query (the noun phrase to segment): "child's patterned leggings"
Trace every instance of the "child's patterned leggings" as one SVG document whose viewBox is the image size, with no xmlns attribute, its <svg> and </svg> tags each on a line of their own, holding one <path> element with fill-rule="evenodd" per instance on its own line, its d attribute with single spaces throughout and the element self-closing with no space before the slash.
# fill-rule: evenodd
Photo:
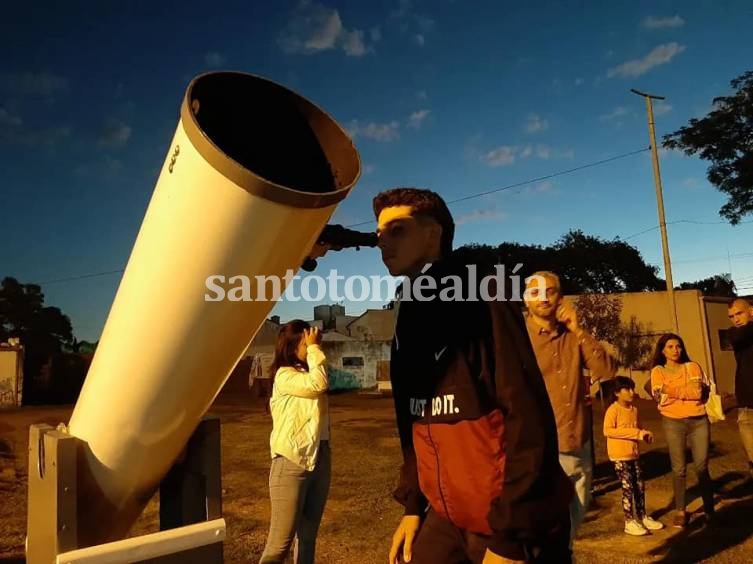
<svg viewBox="0 0 753 564">
<path fill-rule="evenodd" d="M 645 489 L 638 460 L 629 460 L 627 461 L 614 461 L 615 468 L 622 485 L 622 504 L 625 517 L 626 520 L 631 520 L 636 518 L 641 519 L 645 516 Z"/>
</svg>

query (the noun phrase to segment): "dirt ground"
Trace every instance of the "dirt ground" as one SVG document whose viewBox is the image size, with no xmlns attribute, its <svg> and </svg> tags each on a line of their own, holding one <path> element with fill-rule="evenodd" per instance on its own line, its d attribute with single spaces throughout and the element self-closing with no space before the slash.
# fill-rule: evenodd
<svg viewBox="0 0 753 564">
<path fill-rule="evenodd" d="M 713 426 L 710 469 L 717 486 L 719 524 L 704 529 L 698 520 L 682 531 L 670 527 L 644 538 L 624 535 L 618 482 L 606 457 L 604 441 L 600 431 L 603 409 L 597 400 L 596 410 L 597 496 L 575 544 L 578 563 L 689 562 L 744 563 L 753 562 L 753 486 L 748 482 L 744 457 L 737 433 L 734 412 L 728 413 L 728 420 Z M 332 420 L 333 478 L 331 491 L 319 536 L 317 561 L 323 563 L 385 564 L 391 536 L 402 510 L 390 497 L 400 460 L 391 399 L 365 394 L 332 396 Z M 227 523 L 225 558 L 227 563 L 257 562 L 265 541 L 269 515 L 267 480 L 269 461 L 267 446 L 271 423 L 259 403 L 244 397 L 221 397 L 212 410 L 222 421 L 223 512 Z M 28 426 L 37 422 L 56 424 L 69 418 L 70 407 L 0 410 L 0 564 L 22 563 L 26 521 L 26 478 Z M 656 432 L 656 443 L 644 448 L 642 462 L 647 484 L 647 507 L 654 516 L 669 524 L 672 507 L 672 487 L 668 456 L 654 404 L 641 402 L 640 409 L 648 427 Z M 152 500 L 134 529 L 134 535 L 158 530 L 157 501 Z M 700 512 L 700 500 L 694 487 L 690 491 L 690 510 Z M 689 486 L 694 486 L 695 477 L 689 477 Z"/>
</svg>

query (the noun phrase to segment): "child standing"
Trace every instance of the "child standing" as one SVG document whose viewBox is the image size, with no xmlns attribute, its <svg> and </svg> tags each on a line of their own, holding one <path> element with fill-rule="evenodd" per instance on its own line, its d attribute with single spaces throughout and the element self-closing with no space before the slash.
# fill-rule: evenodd
<svg viewBox="0 0 753 564">
<path fill-rule="evenodd" d="M 624 533 L 636 536 L 646 535 L 649 531 L 662 529 L 664 525 L 645 514 L 645 489 L 640 470 L 638 441 L 643 440 L 648 443 L 652 442 L 654 436 L 651 432 L 640 427 L 637 408 L 634 404 L 634 382 L 626 377 L 619 376 L 615 378 L 614 400 L 605 413 L 603 431 L 606 438 L 609 459 L 614 462 L 616 471 L 622 485 L 622 502 L 625 519 Z"/>
</svg>

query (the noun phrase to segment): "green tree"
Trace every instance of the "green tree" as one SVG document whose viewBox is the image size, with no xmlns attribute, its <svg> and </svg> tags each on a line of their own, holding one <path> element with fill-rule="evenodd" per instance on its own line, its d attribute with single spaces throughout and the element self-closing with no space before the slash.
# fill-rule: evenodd
<svg viewBox="0 0 753 564">
<path fill-rule="evenodd" d="M 598 340 L 616 343 L 620 337 L 622 329 L 620 317 L 623 309 L 622 299 L 618 296 L 610 296 L 606 294 L 589 293 L 579 295 L 574 304 L 578 317 L 580 325 Z"/>
<path fill-rule="evenodd" d="M 59 308 L 44 306 L 44 296 L 39 285 L 19 283 L 15 278 L 7 277 L 0 282 L 0 342 L 12 337 L 19 337 L 24 349 L 24 403 L 34 402 L 38 395 L 33 385 L 34 379 L 39 373 L 43 365 L 61 356 L 64 350 L 69 350 L 75 344 L 70 320 Z"/>
<path fill-rule="evenodd" d="M 467 263 L 504 264 L 508 275 L 513 274 L 512 269 L 519 264 L 523 266 L 515 273 L 522 281 L 536 271 L 543 270 L 553 271 L 561 276 L 564 294 L 635 292 L 664 289 L 665 282 L 657 277 L 658 268 L 645 262 L 638 249 L 619 239 L 607 240 L 594 236 L 586 235 L 580 230 L 571 230 L 554 243 L 548 246 L 530 245 L 515 243 L 502 243 L 497 246 L 471 244 L 459 248 L 458 252 Z"/>
<path fill-rule="evenodd" d="M 642 369 L 647 359 L 647 355 L 652 351 L 653 341 L 644 325 L 633 315 L 626 324 L 621 321 L 623 306 L 621 297 L 602 294 L 581 294 L 575 301 L 574 305 L 576 309 L 581 326 L 598 340 L 607 342 L 613 347 L 619 364 L 630 372 L 634 369 Z"/>
<path fill-rule="evenodd" d="M 687 125 L 663 137 L 663 146 L 672 149 L 679 149 L 689 155 L 697 154 L 703 159 L 712 163 L 707 171 L 707 178 L 718 190 L 727 195 L 728 201 L 721 207 L 719 214 L 736 225 L 744 216 L 753 212 L 753 71 L 748 71 L 731 81 L 731 85 L 735 92 L 729 96 L 716 97 L 713 101 L 713 108 L 704 118 L 692 118 Z"/>
<path fill-rule="evenodd" d="M 711 276 L 707 278 L 693 282 L 684 282 L 678 288 L 682 290 L 691 289 L 699 289 L 704 296 L 736 297 L 736 286 L 729 273 L 724 273 Z"/>
<path fill-rule="evenodd" d="M 604 293 L 633 292 L 664 289 L 666 284 L 657 277 L 658 268 L 646 263 L 638 249 L 619 239 L 608 240 L 585 234 L 579 230 L 571 230 L 553 245 L 555 262 L 554 269 L 563 279 L 563 292 L 571 293 L 600 292 Z"/>
<path fill-rule="evenodd" d="M 644 369 L 649 355 L 652 351 L 653 345 L 653 340 L 649 333 L 648 329 L 633 315 L 627 324 L 623 324 L 616 342 L 613 343 L 617 351 L 617 356 L 621 366 L 626 367 L 631 373 L 633 369 Z"/>
</svg>

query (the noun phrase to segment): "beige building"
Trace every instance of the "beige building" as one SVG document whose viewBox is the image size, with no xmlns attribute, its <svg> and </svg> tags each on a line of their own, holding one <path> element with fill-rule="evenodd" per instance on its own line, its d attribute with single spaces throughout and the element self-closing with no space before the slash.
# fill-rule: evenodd
<svg viewBox="0 0 753 564">
<path fill-rule="evenodd" d="M 734 394 L 734 383 L 735 361 L 733 353 L 726 341 L 726 331 L 730 326 L 727 311 L 728 298 L 710 297 L 704 296 L 697 290 L 678 290 L 674 292 L 677 312 L 679 334 L 685 343 L 689 357 L 700 364 L 704 371 L 716 380 L 719 393 Z M 610 296 L 620 298 L 622 302 L 621 321 L 627 325 L 633 315 L 642 324 L 645 336 L 655 342 L 662 333 L 673 332 L 669 298 L 667 292 L 618 293 Z M 648 370 L 633 370 L 632 375 L 636 382 L 636 390 L 642 395 L 646 395 L 642 387 L 651 374 Z M 578 296 L 566 296 L 567 300 L 574 301 Z"/>
<path fill-rule="evenodd" d="M 322 329 L 322 347 L 327 357 L 332 389 L 389 389 L 389 363 L 394 317 L 393 310 L 368 310 L 359 316 L 348 316 L 340 304 L 314 307 L 314 319 L 307 322 Z M 258 359 L 263 366 L 271 363 L 280 326 L 279 316 L 266 320 L 246 351 L 223 388 L 224 393 L 248 392 L 250 385 L 250 373 L 254 359 Z"/>
<path fill-rule="evenodd" d="M 13 344 L 5 343 L 0 343 L 0 407 L 14 407 L 22 405 L 23 379 L 23 348 L 13 340 Z"/>
</svg>

